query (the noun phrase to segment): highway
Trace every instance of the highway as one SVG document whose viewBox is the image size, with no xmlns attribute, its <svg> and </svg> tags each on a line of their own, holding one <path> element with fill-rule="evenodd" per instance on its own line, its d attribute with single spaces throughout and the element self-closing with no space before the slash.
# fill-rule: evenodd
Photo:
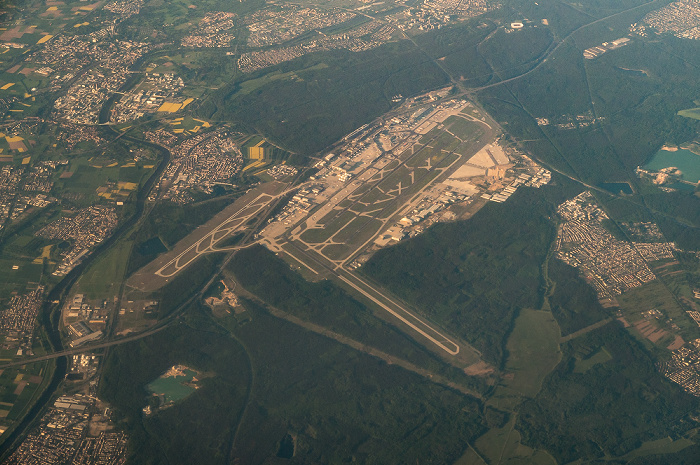
<svg viewBox="0 0 700 465">
<path fill-rule="evenodd" d="M 264 194 L 259 195 L 238 212 L 225 220 L 204 237 L 174 258 L 155 273 L 162 277 L 170 277 L 174 276 L 202 254 L 214 252 L 231 252 L 223 266 L 229 262 L 233 255 L 241 246 L 228 249 L 217 249 L 216 244 L 236 231 L 240 226 L 288 193 L 301 187 L 300 185 L 275 196 Z M 451 355 L 457 355 L 460 351 L 459 345 L 371 285 L 344 267 L 348 260 L 344 260 L 331 267 L 323 266 L 340 280 L 369 299 L 445 352 Z M 51 354 L 0 364 L 0 368 L 9 367 L 92 351 L 134 341 L 147 337 L 164 329 L 175 320 L 172 320 L 141 333 L 117 339 L 59 351 Z M 580 30 L 612 18 L 647 6 L 661 0 L 652 1 L 624 10 L 581 26 L 570 33 L 564 38 L 551 46 L 545 53 L 541 61 L 527 72 L 514 77 L 481 87 L 466 89 L 461 95 L 467 95 L 518 80 L 536 71 L 569 39 Z M 301 258 L 287 253 L 307 268 L 317 274 L 319 272 Z M 572 176 L 555 169 L 554 170 L 593 189 L 600 190 L 599 188 L 586 184 Z M 239 217 L 240 211 L 252 210 Z M 246 247 L 252 243 L 246 240 L 242 242 Z M 437 61 L 437 65 L 449 75 Z M 363 243 L 364 246 L 372 240 Z M 249 233 L 246 239 L 251 238 Z"/>
<path fill-rule="evenodd" d="M 82 346 L 51 353 L 46 355 L 18 359 L 12 362 L 0 363 L 0 369 L 29 364 L 57 358 L 65 356 L 70 356 L 88 352 L 109 347 L 139 340 L 157 333 L 167 328 L 171 322 L 166 323 L 143 332 L 136 334 L 109 341 L 101 342 Z"/>
<path fill-rule="evenodd" d="M 142 332 L 106 341 L 89 344 L 74 348 L 62 350 L 41 356 L 29 357 L 5 363 L 0 363 L 0 369 L 32 363 L 94 351 L 135 341 L 148 337 L 165 329 L 174 323 L 179 322 L 179 318 L 182 312 L 194 301 L 202 297 L 204 293 L 214 282 L 233 257 L 238 249 L 238 248 L 230 252 L 219 268 L 200 289 L 173 311 L 172 315 L 161 321 L 153 327 Z M 265 219 L 263 214 L 253 227 L 242 240 L 242 243 L 246 243 Z M 276 202 L 268 202 L 265 206 L 269 208 L 273 208 Z M 284 193 L 273 197 L 277 200 L 283 196 Z M 285 191 L 286 193 L 293 189 Z"/>
</svg>

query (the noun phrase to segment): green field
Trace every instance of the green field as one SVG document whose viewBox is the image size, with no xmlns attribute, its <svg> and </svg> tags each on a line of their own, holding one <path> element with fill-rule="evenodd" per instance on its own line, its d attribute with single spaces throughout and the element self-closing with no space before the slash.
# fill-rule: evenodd
<svg viewBox="0 0 700 465">
<path fill-rule="evenodd" d="M 376 234 L 381 224 L 378 220 L 368 217 L 362 216 L 358 216 L 345 226 L 338 234 L 334 236 L 333 240 L 337 242 L 358 246 L 369 239 L 372 235 Z"/>
<path fill-rule="evenodd" d="M 93 263 L 81 277 L 77 284 L 80 291 L 86 295 L 89 299 L 110 299 L 118 295 L 123 278 L 124 279 L 128 261 L 133 244 L 133 242 L 128 240 L 120 240 L 108 252 Z"/>
<path fill-rule="evenodd" d="M 612 355 L 604 348 L 606 347 L 601 347 L 598 351 L 586 358 L 578 359 L 575 361 L 574 372 L 579 373 L 585 373 L 596 365 L 607 362 L 613 359 Z"/>
<path fill-rule="evenodd" d="M 459 116 L 451 116 L 444 122 L 448 125 L 448 130 L 463 141 L 466 140 L 476 140 L 480 138 L 483 133 L 483 130 L 480 124 L 466 119 Z"/>
<path fill-rule="evenodd" d="M 43 266 L 42 264 L 35 264 L 25 260 L 15 259 L 0 259 L 0 283 L 6 285 L 23 287 L 28 283 L 37 283 L 41 282 Z M 12 269 L 16 265 L 18 269 Z"/>
<path fill-rule="evenodd" d="M 700 120 L 700 108 L 691 108 L 693 109 L 688 109 L 679 111 L 677 115 L 697 120 Z"/>
<path fill-rule="evenodd" d="M 275 71 L 258 78 L 246 80 L 239 84 L 240 87 L 238 92 L 233 96 L 240 95 L 246 95 L 251 93 L 269 83 L 280 80 L 288 80 L 286 79 L 303 81 L 303 79 L 298 75 L 308 71 L 320 70 L 328 67 L 323 63 L 319 63 L 319 64 L 303 69 L 283 73 L 279 71 Z"/>
<path fill-rule="evenodd" d="M 327 240 L 331 236 L 337 232 L 357 216 L 351 212 L 347 211 L 338 215 L 336 211 L 332 211 L 319 221 L 324 227 L 316 229 L 310 229 L 303 232 L 300 237 L 304 242 L 321 243 Z"/>
<path fill-rule="evenodd" d="M 657 440 L 644 442 L 640 447 L 625 455 L 623 459 L 632 460 L 638 457 L 642 457 L 650 455 L 658 455 L 667 456 L 665 455 L 678 452 L 696 443 L 686 438 L 682 438 L 674 440 L 670 437 L 666 437 Z M 670 456 L 669 459 L 673 460 Z"/>
<path fill-rule="evenodd" d="M 545 452 L 540 450 L 535 450 L 522 444 L 520 435 L 514 428 L 515 416 L 506 425 L 500 428 L 492 428 L 487 433 L 476 440 L 474 444 L 475 449 L 487 460 L 489 464 L 497 463 L 501 463 L 509 465 L 557 465 L 555 459 Z"/>
<path fill-rule="evenodd" d="M 133 191 L 118 188 L 116 183 L 121 182 L 133 183 L 139 185 L 153 172 L 153 168 L 145 168 L 143 163 L 136 164 L 121 162 L 116 159 L 107 157 L 95 159 L 84 157 L 72 159 L 66 171 L 72 173 L 70 177 L 57 180 L 56 186 L 63 192 L 72 192 L 89 196 L 94 201 L 97 197 L 97 188 L 108 188 L 107 192 L 119 190 L 119 194 L 112 192 L 109 197 L 113 200 L 125 200 Z"/>
<path fill-rule="evenodd" d="M 328 259 L 338 261 L 346 259 L 356 249 L 345 244 L 330 244 L 323 247 L 322 252 Z"/>
<path fill-rule="evenodd" d="M 506 409 L 511 409 L 517 406 L 523 398 L 534 398 L 540 390 L 544 379 L 561 360 L 561 353 L 559 347 L 560 331 L 556 321 L 550 312 L 528 309 L 523 309 L 516 319 L 514 328 L 507 343 L 508 358 L 506 362 L 504 378 L 496 388 L 489 402 L 497 408 Z"/>
<path fill-rule="evenodd" d="M 428 143 L 430 147 L 437 151 L 445 151 L 450 152 L 455 150 L 461 143 L 461 141 L 452 135 L 446 132 L 444 132 L 435 139 Z"/>
</svg>

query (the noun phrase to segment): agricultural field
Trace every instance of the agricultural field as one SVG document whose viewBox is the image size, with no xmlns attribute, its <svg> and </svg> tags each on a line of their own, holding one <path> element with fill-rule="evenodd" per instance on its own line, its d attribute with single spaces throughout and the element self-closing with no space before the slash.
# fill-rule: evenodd
<svg viewBox="0 0 700 465">
<path fill-rule="evenodd" d="M 200 130 L 212 128 L 212 124 L 208 121 L 190 117 L 181 117 L 168 121 L 174 134 L 182 134 L 193 135 L 199 133 Z"/>
<path fill-rule="evenodd" d="M 22 292 L 29 286 L 34 286 L 29 283 L 41 283 L 43 275 L 43 265 L 33 263 L 33 261 L 16 259 L 0 258 L 0 299 L 8 299 L 14 292 Z"/>
<path fill-rule="evenodd" d="M 629 291 L 617 298 L 626 322 L 634 328 L 633 332 L 648 344 L 655 344 L 664 348 L 672 343 L 677 333 L 687 341 L 700 337 L 700 327 L 689 317 L 673 295 L 662 281 L 657 280 Z"/>
<path fill-rule="evenodd" d="M 46 380 L 53 370 L 53 362 L 45 362 L 27 365 L 26 367 L 5 369 L 0 375 L 0 427 L 4 430 L 12 427 L 14 423 L 22 418 L 46 387 Z M 10 360 L 15 353 L 8 354 L 3 351 L 0 355 L 5 360 Z"/>
</svg>

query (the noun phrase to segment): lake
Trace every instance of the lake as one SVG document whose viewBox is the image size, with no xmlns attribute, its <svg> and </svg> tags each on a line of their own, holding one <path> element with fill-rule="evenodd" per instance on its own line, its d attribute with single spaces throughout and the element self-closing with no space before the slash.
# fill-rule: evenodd
<svg viewBox="0 0 700 465">
<path fill-rule="evenodd" d="M 682 173 L 682 180 L 694 183 L 700 182 L 700 156 L 688 150 L 682 149 L 678 149 L 677 151 L 659 150 L 647 164 L 641 168 L 650 171 L 659 171 L 664 168 L 675 167 L 679 169 Z"/>
<path fill-rule="evenodd" d="M 199 373 L 186 367 L 179 367 L 178 375 L 172 376 L 169 372 L 147 385 L 148 389 L 152 394 L 163 395 L 166 403 L 178 401 L 186 397 L 196 390 L 193 386 L 184 383 L 190 383 Z"/>
<path fill-rule="evenodd" d="M 618 193 L 626 194 L 630 195 L 634 193 L 629 183 L 623 182 L 608 182 L 606 183 L 600 183 L 598 186 L 614 194 L 620 194 Z"/>
</svg>

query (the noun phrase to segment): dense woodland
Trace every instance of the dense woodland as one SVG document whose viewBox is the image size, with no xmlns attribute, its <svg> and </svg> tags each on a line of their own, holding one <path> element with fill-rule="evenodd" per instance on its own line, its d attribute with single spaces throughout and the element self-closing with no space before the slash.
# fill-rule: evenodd
<svg viewBox="0 0 700 465">
<path fill-rule="evenodd" d="M 542 390 L 535 399 L 524 403 L 519 413 L 517 426 L 527 445 L 545 448 L 561 463 L 568 463 L 580 458 L 593 459 L 607 453 L 620 457 L 641 446 L 643 442 L 670 433 L 674 440 L 694 423 L 689 417 L 700 407 L 697 398 L 683 392 L 657 372 L 653 359 L 618 322 L 613 322 L 601 328 L 588 333 L 562 345 L 564 357 L 558 367 L 547 378 Z M 591 358 L 601 350 L 606 350 L 611 359 L 594 364 L 582 372 L 576 369 L 577 361 Z"/>
<path fill-rule="evenodd" d="M 287 322 L 270 316 L 253 302 L 245 301 L 251 320 L 241 327 L 233 318 L 217 326 L 201 309 L 192 308 L 180 325 L 159 333 L 146 341 L 122 345 L 109 353 L 100 395 L 115 406 L 123 425 L 132 432 L 132 457 L 143 464 L 192 464 L 207 456 L 207 463 L 262 463 L 287 457 L 283 444 L 288 435 L 294 438 L 294 463 L 337 463 L 355 461 L 362 463 L 397 464 L 418 460 L 422 463 L 440 464 L 453 462 L 462 454 L 466 443 L 486 431 L 478 402 L 397 367 L 393 367 Z M 184 364 L 208 374 L 197 391 L 173 406 L 145 418 L 140 410 L 149 402 L 144 386 L 175 364 Z"/>
<path fill-rule="evenodd" d="M 306 281 L 297 273 L 289 268 L 287 264 L 263 247 L 257 246 L 238 252 L 228 268 L 234 275 L 239 284 L 263 301 L 287 313 L 313 323 L 390 354 L 435 371 L 480 391 L 485 389 L 484 383 L 479 379 L 467 377 L 464 373 L 446 363 L 427 350 L 424 346 L 399 330 L 395 325 L 384 320 L 363 302 L 358 301 L 331 281 L 312 283 Z"/>
<path fill-rule="evenodd" d="M 553 205 L 533 191 L 522 191 L 511 197 L 508 203 L 487 205 L 468 221 L 435 226 L 422 235 L 376 253 L 361 271 L 413 305 L 419 311 L 476 347 L 489 362 L 499 365 L 503 362 L 505 339 L 520 308 L 540 308 L 545 290 L 541 269 L 546 259 L 556 229 L 552 220 Z"/>
<path fill-rule="evenodd" d="M 583 49 L 627 35 L 629 26 L 652 5 L 589 27 L 582 25 L 645 2 L 638 0 L 592 0 L 582 12 L 565 3 L 547 0 L 538 3 L 508 2 L 502 10 L 465 23 L 415 36 L 415 45 L 404 39 L 361 54 L 343 51 L 317 53 L 247 75 L 238 74 L 232 59 L 200 57 L 199 66 L 180 70 L 190 80 L 215 76 L 223 84 L 195 108 L 200 117 L 233 122 L 248 130 L 260 132 L 301 159 L 316 154 L 356 128 L 391 109 L 394 95 L 412 96 L 457 81 L 466 88 L 486 86 L 527 72 L 521 79 L 474 92 L 473 96 L 502 126 L 518 146 L 555 173 L 552 185 L 539 189 L 521 189 L 504 204 L 489 203 L 468 221 L 436 225 L 420 236 L 378 252 L 359 272 L 390 290 L 430 320 L 477 348 L 491 365 L 503 370 L 510 355 L 505 347 L 522 309 L 551 309 L 563 337 L 611 316 L 576 270 L 551 257 L 551 246 L 557 226 L 556 206 L 585 188 L 566 176 L 596 186 L 606 182 L 630 182 L 635 196 L 594 195 L 614 220 L 605 224 L 613 234 L 623 237 L 615 221 L 656 221 L 667 238 L 687 250 L 700 250 L 700 197 L 692 190 L 667 193 L 635 177 L 634 168 L 645 163 L 664 143 L 680 144 L 698 137 L 698 121 L 677 116 L 678 110 L 692 107 L 700 92 L 696 76 L 700 61 L 700 44 L 667 36 L 638 41 L 593 60 L 583 60 Z M 225 270 L 245 289 L 245 318 L 216 318 L 194 302 L 174 326 L 145 340 L 110 349 L 99 394 L 109 401 L 133 437 L 131 454 L 141 463 L 194 463 L 201 457 L 213 457 L 208 463 L 288 463 L 291 443 L 295 463 L 453 463 L 476 437 L 513 419 L 524 445 L 548 451 L 560 463 L 618 457 L 614 464 L 696 463 L 697 444 L 670 455 L 625 456 L 647 441 L 669 436 L 676 441 L 697 425 L 691 417 L 700 404 L 658 373 L 655 356 L 615 321 L 561 345 L 562 360 L 544 380 L 540 393 L 506 413 L 271 315 L 272 308 L 418 365 L 488 396 L 493 391 L 484 378 L 466 376 L 410 338 L 361 301 L 330 281 L 309 283 L 270 252 L 259 246 L 240 251 Z M 133 237 L 136 245 L 129 260 L 129 272 L 135 271 L 233 199 L 236 194 L 193 207 L 157 206 Z M 177 362 L 212 374 L 197 393 L 149 418 L 140 413 L 149 400 L 144 386 Z M 214 255 L 201 260 L 163 290 L 160 317 L 170 316 L 218 270 L 221 262 Z M 544 9 L 549 23 L 508 35 L 498 29 L 504 18 L 541 18 Z M 555 126 L 581 114 L 594 123 L 571 131 Z M 151 1 L 155 21 L 166 20 L 165 6 Z M 293 72 L 295 80 L 267 80 L 270 74 Z M 678 259 L 697 266 L 690 253 Z M 548 118 L 552 124 L 538 125 L 537 118 Z M 541 65 L 541 59 L 556 46 L 555 52 Z"/>
</svg>

